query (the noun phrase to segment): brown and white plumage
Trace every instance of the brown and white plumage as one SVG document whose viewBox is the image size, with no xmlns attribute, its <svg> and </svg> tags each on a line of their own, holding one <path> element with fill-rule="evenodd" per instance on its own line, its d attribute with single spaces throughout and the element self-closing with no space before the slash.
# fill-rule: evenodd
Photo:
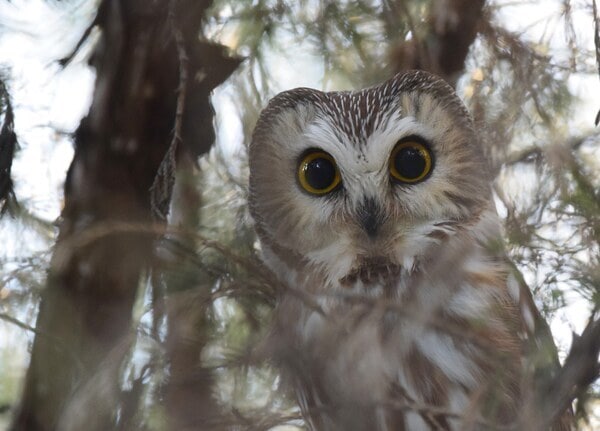
<svg viewBox="0 0 600 431">
<path fill-rule="evenodd" d="M 265 262 L 287 288 L 279 300 L 272 339 L 274 360 L 291 380 L 306 419 L 316 430 L 478 430 L 515 424 L 532 380 L 536 363 L 554 366 L 555 357 L 532 355 L 541 339 L 550 339 L 545 327 L 537 328 L 538 313 L 526 287 L 519 283 L 502 249 L 501 231 L 490 188 L 490 180 L 470 117 L 453 90 L 438 77 L 413 70 L 397 76 L 379 86 L 353 92 L 324 92 L 303 88 L 284 92 L 272 99 L 259 118 L 250 147 L 250 205 Z M 398 182 L 390 173 L 398 144 L 407 140 L 423 143 L 431 156 L 430 171 L 413 183 Z M 317 151 L 337 166 L 340 184 L 323 194 L 309 193 L 298 177 L 303 155 Z"/>
</svg>

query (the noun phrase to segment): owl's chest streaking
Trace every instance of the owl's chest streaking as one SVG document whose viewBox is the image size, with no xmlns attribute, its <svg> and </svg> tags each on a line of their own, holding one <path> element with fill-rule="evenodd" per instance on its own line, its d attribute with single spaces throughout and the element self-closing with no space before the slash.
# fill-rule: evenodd
<svg viewBox="0 0 600 431">
<path fill-rule="evenodd" d="M 523 375 L 522 346 L 526 336 L 517 302 L 507 286 L 512 282 L 506 264 L 486 254 L 481 247 L 462 241 L 439 252 L 406 260 L 411 267 L 391 263 L 384 258 L 359 260 L 333 285 L 323 288 L 325 277 L 315 270 L 279 272 L 291 290 L 311 293 L 314 301 L 308 301 L 297 295 L 285 295 L 278 308 L 278 326 L 280 334 L 281 363 L 295 376 L 299 400 L 315 429 L 386 430 L 470 429 L 464 425 L 469 423 L 475 429 L 486 429 L 485 423 L 507 423 L 513 420 L 521 396 Z"/>
</svg>

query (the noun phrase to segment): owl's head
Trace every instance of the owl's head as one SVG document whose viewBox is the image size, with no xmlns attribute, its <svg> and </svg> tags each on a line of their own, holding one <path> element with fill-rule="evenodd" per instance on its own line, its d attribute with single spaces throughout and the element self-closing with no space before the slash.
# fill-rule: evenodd
<svg viewBox="0 0 600 431">
<path fill-rule="evenodd" d="M 434 240 L 436 226 L 466 221 L 475 216 L 490 199 L 489 180 L 481 150 L 474 133 L 471 118 L 451 87 L 439 78 L 421 71 L 411 71 L 399 75 L 378 86 L 354 92 L 325 92 L 304 88 L 283 92 L 272 99 L 259 118 L 249 149 L 250 177 L 250 207 L 262 244 L 281 259 L 299 259 L 329 269 L 328 278 L 334 282 L 365 261 L 382 261 L 400 265 L 408 265 L 427 243 L 423 238 L 430 237 Z"/>
</svg>

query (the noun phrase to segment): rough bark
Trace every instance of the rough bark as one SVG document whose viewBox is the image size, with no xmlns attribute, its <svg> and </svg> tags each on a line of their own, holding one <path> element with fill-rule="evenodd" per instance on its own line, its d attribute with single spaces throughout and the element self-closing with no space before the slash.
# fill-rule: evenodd
<svg viewBox="0 0 600 431">
<path fill-rule="evenodd" d="M 82 121 L 75 136 L 75 154 L 65 182 L 65 206 L 62 214 L 59 234 L 37 320 L 38 334 L 35 339 L 21 403 L 12 425 L 12 430 L 104 430 L 114 428 L 119 397 L 119 372 L 133 336 L 131 314 L 140 278 L 152 262 L 154 242 L 163 226 L 152 219 L 152 207 L 164 207 L 170 198 L 175 158 L 168 156 L 184 149 L 178 147 L 184 135 L 190 138 L 184 150 L 197 156 L 209 149 L 214 137 L 209 92 L 234 70 L 238 62 L 224 58 L 221 48 L 198 39 L 200 21 L 210 1 L 148 2 L 141 0 L 103 0 L 94 23 L 103 31 L 90 61 L 97 71 L 94 97 L 89 113 Z M 188 58 L 182 60 L 174 34 L 179 32 Z M 185 62 L 190 79 L 181 86 L 181 67 Z M 173 137 L 174 124 L 179 120 L 181 136 Z M 186 106 L 181 105 L 180 92 L 188 94 Z M 162 186 L 152 189 L 158 171 Z"/>
</svg>

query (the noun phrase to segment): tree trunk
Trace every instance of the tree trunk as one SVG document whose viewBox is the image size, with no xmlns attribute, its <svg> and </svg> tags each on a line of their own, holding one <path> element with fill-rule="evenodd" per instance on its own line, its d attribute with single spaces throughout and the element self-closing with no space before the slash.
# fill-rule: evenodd
<svg viewBox="0 0 600 431">
<path fill-rule="evenodd" d="M 21 403 L 12 425 L 12 430 L 106 430 L 114 427 L 118 409 L 120 368 L 134 336 L 131 319 L 133 304 L 141 277 L 152 261 L 154 242 L 164 225 L 153 221 L 152 212 L 163 217 L 172 190 L 175 154 L 184 150 L 196 156 L 209 150 L 214 137 L 212 123 L 213 111 L 208 97 L 212 89 L 227 78 L 239 62 L 224 58 L 221 48 L 198 39 L 200 21 L 210 1 L 186 1 L 103 0 L 94 23 L 102 29 L 102 36 L 90 60 L 97 72 L 94 97 L 88 116 L 82 120 L 75 136 L 75 154 L 65 182 L 65 206 L 61 218 L 60 231 L 49 271 L 47 286 L 42 296 L 37 323 L 38 334 L 35 339 Z M 195 141 L 183 142 L 183 135 Z"/>
</svg>

